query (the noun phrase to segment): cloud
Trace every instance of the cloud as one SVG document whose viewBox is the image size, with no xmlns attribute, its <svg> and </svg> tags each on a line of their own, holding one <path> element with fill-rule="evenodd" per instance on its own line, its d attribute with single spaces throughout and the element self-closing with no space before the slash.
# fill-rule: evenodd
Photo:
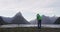
<svg viewBox="0 0 60 32">
<path fill-rule="evenodd" d="M 14 15 L 19 11 L 21 11 L 24 17 L 28 20 L 30 19 L 30 20 L 35 18 L 37 13 L 44 14 L 45 15 L 49 15 L 49 17 L 52 13 L 52 15 L 55 14 L 57 15 L 59 13 L 55 12 L 57 11 L 57 7 L 56 9 L 54 8 L 58 6 L 59 7 L 60 4 L 57 3 L 60 3 L 60 1 L 58 0 L 0 0 L 0 15 L 4 16 L 8 16 L 12 17 Z M 58 10 L 59 10 L 60 9 L 58 9 Z M 33 16 L 34 16 L 34 17 L 33 18 Z"/>
<path fill-rule="evenodd" d="M 13 17 L 18 11 L 15 9 L 0 9 L 0 16 L 11 17 Z"/>
<path fill-rule="evenodd" d="M 38 7 L 44 7 L 49 5 L 55 2 L 55 0 L 0 0 L 0 8 L 27 8 L 25 7 L 30 8 L 32 8 L 35 7 L 33 8 Z"/>
</svg>

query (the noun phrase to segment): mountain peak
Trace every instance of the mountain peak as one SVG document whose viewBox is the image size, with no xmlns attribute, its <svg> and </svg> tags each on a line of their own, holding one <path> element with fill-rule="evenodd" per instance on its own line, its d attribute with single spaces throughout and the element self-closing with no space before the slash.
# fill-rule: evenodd
<svg viewBox="0 0 60 32">
<path fill-rule="evenodd" d="M 19 12 L 15 15 L 17 16 L 21 16 L 22 15 L 21 12 Z"/>
<path fill-rule="evenodd" d="M 21 12 L 18 12 L 15 16 L 12 21 L 12 24 L 29 24 L 29 22 L 22 16 Z"/>
</svg>

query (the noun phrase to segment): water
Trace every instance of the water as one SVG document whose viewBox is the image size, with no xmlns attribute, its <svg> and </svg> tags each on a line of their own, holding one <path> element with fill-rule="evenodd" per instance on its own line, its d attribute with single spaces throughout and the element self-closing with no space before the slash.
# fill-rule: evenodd
<svg viewBox="0 0 60 32">
<path fill-rule="evenodd" d="M 21 27 L 37 27 L 37 24 L 11 24 L 9 25 L 1 25 L 0 28 L 10 28 Z M 50 24 L 42 24 L 41 27 L 44 28 L 60 28 L 60 25 Z"/>
</svg>

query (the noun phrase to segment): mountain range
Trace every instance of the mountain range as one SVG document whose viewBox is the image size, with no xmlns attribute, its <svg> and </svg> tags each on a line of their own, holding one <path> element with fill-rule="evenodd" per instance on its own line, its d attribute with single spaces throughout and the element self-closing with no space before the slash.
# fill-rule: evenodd
<svg viewBox="0 0 60 32">
<path fill-rule="evenodd" d="M 22 16 L 21 12 L 18 12 L 15 16 L 11 18 L 9 17 L 2 17 L 1 15 L 1 17 L 5 23 L 6 22 L 8 24 L 31 24 Z"/>
<path fill-rule="evenodd" d="M 38 23 L 37 19 L 31 20 L 30 22 L 25 19 L 21 13 L 22 12 L 18 12 L 15 16 L 10 18 L 11 17 L 4 17 L 0 16 L 0 23 L 1 25 L 6 24 L 37 24 Z M 43 15 L 42 16 L 41 24 L 60 24 L 60 17 L 54 17 L 56 16 L 51 17 Z"/>
<path fill-rule="evenodd" d="M 53 24 L 56 20 L 58 17 L 53 17 L 55 16 L 51 17 L 50 17 L 43 15 L 42 16 L 41 24 Z M 38 23 L 37 19 L 30 21 L 31 24 L 37 24 Z"/>
</svg>

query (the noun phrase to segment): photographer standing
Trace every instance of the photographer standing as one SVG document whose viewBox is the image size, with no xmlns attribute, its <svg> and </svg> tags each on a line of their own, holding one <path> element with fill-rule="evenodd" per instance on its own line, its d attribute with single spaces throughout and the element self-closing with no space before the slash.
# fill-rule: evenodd
<svg viewBox="0 0 60 32">
<path fill-rule="evenodd" d="M 38 14 L 37 13 L 37 17 L 38 25 L 38 29 L 41 29 L 41 23 L 42 17 Z"/>
</svg>

